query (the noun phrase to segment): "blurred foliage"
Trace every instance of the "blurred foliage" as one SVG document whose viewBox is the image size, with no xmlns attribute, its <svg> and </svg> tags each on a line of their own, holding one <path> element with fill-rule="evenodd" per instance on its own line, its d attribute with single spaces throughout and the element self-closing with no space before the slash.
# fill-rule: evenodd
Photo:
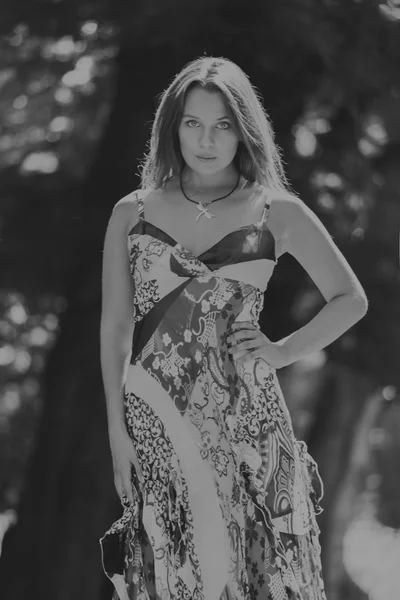
<svg viewBox="0 0 400 600">
<path fill-rule="evenodd" d="M 1 315 L 0 324 L 1 339 L 0 358 L 0 380 L 1 392 L 0 415 L 0 455 L 1 459 L 0 502 L 0 512 L 16 506 L 21 488 L 24 467 L 33 449 L 36 431 L 37 415 L 41 411 L 43 402 L 41 390 L 42 382 L 41 378 L 47 355 L 54 343 L 58 332 L 58 321 L 57 314 L 64 306 L 65 302 L 62 297 L 39 297 L 38 314 L 28 314 L 26 305 L 22 296 L 15 293 L 2 292 L 0 296 Z"/>
</svg>

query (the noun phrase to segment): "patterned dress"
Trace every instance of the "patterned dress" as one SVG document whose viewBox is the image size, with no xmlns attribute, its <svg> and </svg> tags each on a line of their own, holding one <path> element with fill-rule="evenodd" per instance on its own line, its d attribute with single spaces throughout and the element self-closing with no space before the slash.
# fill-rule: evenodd
<svg viewBox="0 0 400 600">
<path fill-rule="evenodd" d="M 234 321 L 251 321 L 257 328 L 265 291 L 277 261 L 275 241 L 266 223 L 270 205 L 266 188 L 259 187 L 266 200 L 261 220 L 231 232 L 197 257 L 158 227 L 145 220 L 142 190 L 136 192 L 140 218 L 127 237 L 131 273 L 134 281 L 134 329 L 131 358 L 124 377 L 124 404 L 127 427 L 138 456 L 144 481 L 142 486 L 132 466 L 133 505 L 123 497 L 123 514 L 100 539 L 103 570 L 115 585 L 114 599 L 133 600 L 325 600 L 317 521 L 323 488 L 316 464 L 307 451 L 306 443 L 295 439 L 290 416 L 274 369 L 262 357 L 235 362 L 227 350 L 227 336 Z"/>
</svg>

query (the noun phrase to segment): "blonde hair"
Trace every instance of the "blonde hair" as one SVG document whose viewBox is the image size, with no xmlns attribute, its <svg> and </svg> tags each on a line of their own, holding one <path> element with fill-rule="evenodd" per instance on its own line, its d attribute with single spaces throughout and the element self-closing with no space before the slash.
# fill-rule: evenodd
<svg viewBox="0 0 400 600">
<path fill-rule="evenodd" d="M 174 78 L 172 82 L 159 96 L 159 101 L 152 127 L 149 149 L 140 167 L 141 188 L 163 188 L 169 180 L 175 176 L 179 176 L 184 163 L 180 148 L 178 130 L 183 113 L 186 97 L 189 90 L 198 87 L 211 92 L 220 92 L 224 97 L 227 104 L 231 111 L 233 120 L 240 139 L 234 161 L 235 166 L 245 179 L 276 190 L 291 191 L 283 168 L 280 151 L 274 140 L 275 136 L 270 120 L 262 104 L 262 97 L 241 68 L 230 60 L 220 57 L 207 56 L 198 58 L 188 63 Z"/>
</svg>

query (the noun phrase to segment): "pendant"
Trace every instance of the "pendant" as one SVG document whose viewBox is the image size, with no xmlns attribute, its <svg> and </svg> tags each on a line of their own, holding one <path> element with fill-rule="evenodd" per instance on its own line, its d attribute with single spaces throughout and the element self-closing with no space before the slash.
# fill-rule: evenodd
<svg viewBox="0 0 400 600">
<path fill-rule="evenodd" d="M 200 217 L 204 215 L 205 216 L 209 219 L 215 217 L 215 214 L 213 214 L 207 211 L 207 208 L 200 202 L 196 205 L 198 210 L 201 211 L 199 215 L 196 217 L 196 221 L 198 221 Z"/>
</svg>

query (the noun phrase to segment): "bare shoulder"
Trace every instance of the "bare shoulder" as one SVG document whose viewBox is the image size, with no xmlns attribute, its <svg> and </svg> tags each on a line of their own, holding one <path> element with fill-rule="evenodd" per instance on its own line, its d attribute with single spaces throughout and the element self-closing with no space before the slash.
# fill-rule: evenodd
<svg viewBox="0 0 400 600">
<path fill-rule="evenodd" d="M 306 206 L 305 202 L 297 196 L 288 192 L 271 190 L 269 194 L 270 212 L 270 219 L 275 222 L 279 229 L 283 232 L 296 218 L 301 213 L 312 212 L 310 208 Z"/>
<path fill-rule="evenodd" d="M 131 192 L 119 200 L 115 205 L 112 212 L 112 217 L 118 221 L 126 234 L 139 220 L 139 212 L 138 199 L 140 198 L 144 201 L 150 190 L 136 189 Z"/>
<path fill-rule="evenodd" d="M 289 242 L 296 234 L 301 236 L 307 234 L 311 235 L 317 231 L 325 237 L 331 237 L 316 214 L 300 197 L 285 191 L 270 191 L 270 225 L 272 233 L 276 233 L 277 238 L 283 243 L 284 241 L 286 251 L 290 251 Z"/>
</svg>

